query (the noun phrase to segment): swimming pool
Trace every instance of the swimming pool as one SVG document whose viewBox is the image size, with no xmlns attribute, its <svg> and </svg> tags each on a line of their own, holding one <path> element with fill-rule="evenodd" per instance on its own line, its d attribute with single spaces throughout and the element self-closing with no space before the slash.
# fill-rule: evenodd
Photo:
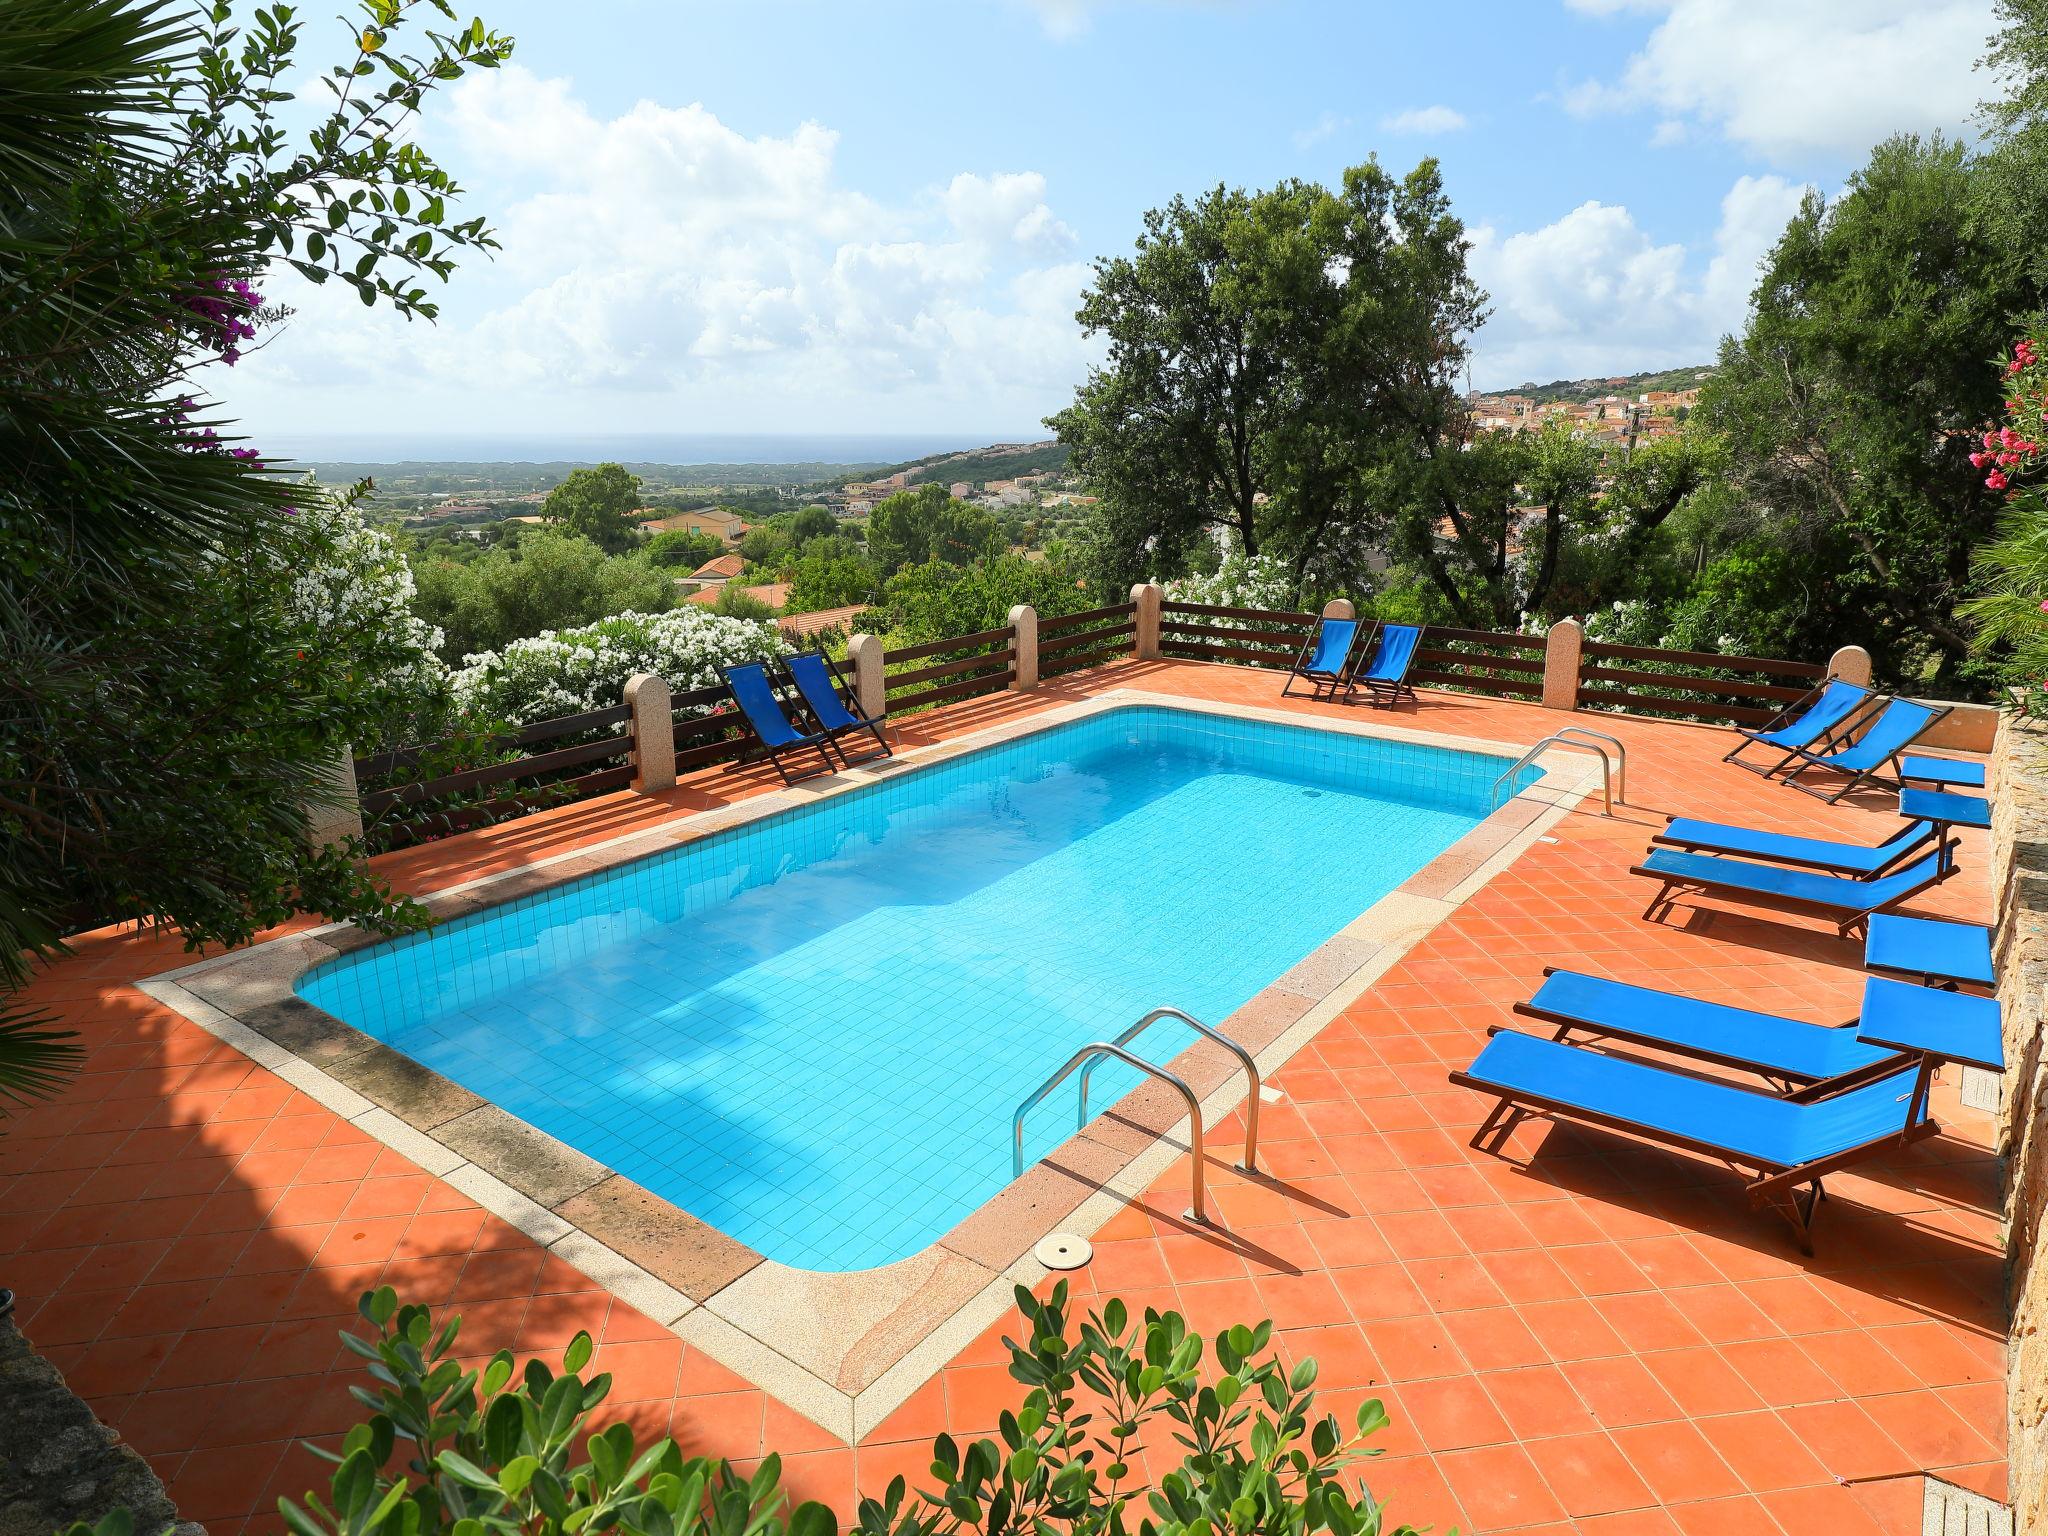
<svg viewBox="0 0 2048 1536">
<path fill-rule="evenodd" d="M 1216 1023 L 1478 824 L 1505 759 L 1492 755 L 1145 704 L 1110 709 L 772 816 L 328 963 L 299 979 L 300 996 L 632 1179 L 772 1259 L 818 1271 L 867 1269 L 924 1249 L 1010 1181 L 1010 1119 L 1018 1103 L 1073 1052 L 1166 1002 Z M 1037 1157 L 1073 1131 L 1072 1101 L 1061 1094 L 1034 1115 L 1026 1155 Z M 1145 1053 L 1163 1063 L 1193 1039 L 1177 1025 L 1147 1034 Z M 1099 1073 L 1098 1110 L 1138 1080 L 1118 1065 Z"/>
</svg>

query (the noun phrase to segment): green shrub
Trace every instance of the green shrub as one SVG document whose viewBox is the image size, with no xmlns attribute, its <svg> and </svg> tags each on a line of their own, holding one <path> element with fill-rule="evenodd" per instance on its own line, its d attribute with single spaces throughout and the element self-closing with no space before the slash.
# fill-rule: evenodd
<svg viewBox="0 0 2048 1536">
<path fill-rule="evenodd" d="M 1203 1373 L 1204 1341 L 1174 1312 L 1133 1319 L 1118 1300 L 1076 1319 L 1062 1281 L 1045 1301 L 1018 1286 L 1024 1340 L 1005 1339 L 1023 1399 L 1000 1417 L 998 1436 L 962 1446 L 947 1434 L 934 1440 L 929 1489 L 912 1492 L 902 1477 L 857 1509 L 860 1536 L 1310 1536 L 1414 1536 L 1414 1527 L 1386 1525 L 1381 1506 L 1344 1474 L 1372 1452 L 1363 1442 L 1388 1422 L 1378 1399 L 1358 1409 L 1356 1434 L 1314 1411 L 1315 1361 L 1284 1367 L 1271 1346 L 1271 1323 L 1228 1328 L 1213 1340 L 1216 1372 Z M 721 1459 L 685 1457 L 671 1439 L 640 1446 L 625 1423 L 586 1432 L 611 1378 L 581 1375 L 594 1353 L 588 1333 L 578 1333 L 556 1373 L 536 1359 L 520 1370 L 504 1350 L 477 1371 L 456 1362 L 459 1317 L 437 1327 L 425 1306 L 401 1306 L 389 1286 L 363 1295 L 358 1308 L 375 1332 L 342 1335 L 377 1384 L 351 1389 L 371 1416 L 347 1432 L 337 1450 L 312 1449 L 336 1467 L 326 1491 L 278 1506 L 295 1536 L 476 1536 L 618 1530 L 636 1536 L 836 1536 L 840 1522 L 822 1503 L 788 1504 L 772 1453 L 746 1476 Z M 1183 1449 L 1179 1463 L 1150 1481 L 1133 1464 L 1141 1444 L 1162 1455 L 1163 1429 Z M 130 1536 L 123 1511 L 118 1528 L 76 1526 L 65 1536 Z"/>
<path fill-rule="evenodd" d="M 1176 1312 L 1133 1318 L 1118 1300 L 1076 1319 L 1063 1281 L 1042 1301 L 1020 1285 L 1016 1302 L 1028 1328 L 1022 1341 L 1005 1339 L 1023 1399 L 999 1418 L 998 1436 L 963 1445 L 943 1433 L 934 1442 L 929 1487 L 913 1491 L 900 1475 L 880 1497 L 861 1500 L 853 1529 L 865 1536 L 1414 1536 L 1416 1527 L 1386 1524 L 1383 1507 L 1345 1473 L 1375 1452 L 1364 1442 L 1389 1422 L 1378 1399 L 1363 1404 L 1348 1435 L 1334 1415 L 1316 1416 L 1313 1358 L 1285 1368 L 1272 1347 L 1272 1323 L 1227 1328 L 1212 1341 L 1216 1370 L 1204 1378 L 1204 1342 Z M 294 1536 L 558 1536 L 616 1530 L 635 1536 L 838 1536 L 839 1518 L 817 1501 L 789 1506 L 774 1453 L 745 1475 L 722 1459 L 685 1456 L 670 1438 L 640 1446 L 628 1424 L 587 1429 L 610 1389 L 609 1375 L 582 1376 L 595 1351 L 587 1332 L 571 1341 L 558 1374 L 536 1358 L 520 1369 L 504 1350 L 476 1371 L 456 1361 L 459 1316 L 437 1327 L 427 1307 L 399 1305 L 390 1286 L 362 1296 L 358 1309 L 376 1332 L 341 1336 L 377 1384 L 351 1390 L 371 1415 L 346 1433 L 337 1450 L 310 1447 L 336 1468 L 325 1492 L 278 1503 Z M 1183 1451 L 1179 1463 L 1150 1480 L 1134 1464 L 1141 1445 L 1160 1456 L 1163 1428 Z M 77 1525 L 63 1536 L 131 1536 L 125 1510 L 92 1527 Z"/>
</svg>

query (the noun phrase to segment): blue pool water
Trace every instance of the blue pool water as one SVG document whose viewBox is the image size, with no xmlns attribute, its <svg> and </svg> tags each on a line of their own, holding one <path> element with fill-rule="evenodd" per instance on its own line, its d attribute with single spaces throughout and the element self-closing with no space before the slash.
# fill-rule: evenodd
<svg viewBox="0 0 2048 1536">
<path fill-rule="evenodd" d="M 1113 1035 L 1154 1005 L 1171 1004 L 1216 1023 L 1477 824 L 1502 758 L 1145 705 L 1106 712 L 878 783 L 337 960 L 301 979 L 303 997 L 624 1174 L 773 1259 L 821 1271 L 867 1268 L 918 1252 L 1011 1179 L 1010 1125 L 1015 1106 L 1082 1044 Z M 1074 1129 L 1073 1098 L 1063 1089 L 1034 1113 L 1026 1155 L 1038 1157 Z M 1160 1026 L 1143 1038 L 1146 1054 L 1163 1063 L 1193 1038 L 1180 1026 Z M 1137 1081 L 1120 1064 L 1098 1074 L 1097 1111 Z"/>
</svg>

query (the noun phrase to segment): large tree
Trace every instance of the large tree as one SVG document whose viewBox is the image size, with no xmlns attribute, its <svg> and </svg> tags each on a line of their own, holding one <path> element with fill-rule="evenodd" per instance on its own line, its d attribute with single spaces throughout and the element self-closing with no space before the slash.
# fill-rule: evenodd
<svg viewBox="0 0 2048 1536">
<path fill-rule="evenodd" d="M 492 244 L 483 223 L 448 218 L 459 189 L 404 133 L 426 90 L 509 54 L 510 42 L 468 23 L 403 52 L 397 39 L 415 6 L 402 0 L 366 4 L 343 63 L 322 77 L 334 97 L 297 142 L 278 123 L 299 31 L 289 9 L 192 14 L 141 0 L 9 0 L 0 12 L 0 980 L 13 988 L 78 925 L 133 917 L 173 925 L 192 942 L 235 942 L 302 909 L 387 922 L 393 909 L 345 849 L 310 849 L 304 804 L 322 794 L 335 754 L 373 728 L 388 703 L 292 588 L 317 562 L 349 558 L 349 526 L 302 513 L 309 491 L 270 472 L 206 398 L 202 367 L 228 365 L 276 319 L 255 288 L 278 265 L 420 318 L 435 313 L 420 278 L 447 276 L 458 254 Z"/>
<path fill-rule="evenodd" d="M 1844 625 L 1835 640 L 1868 645 L 1890 677 L 1951 679 L 1968 654 L 1968 634 L 1955 609 L 1968 590 L 1971 550 L 1989 535 L 2003 501 L 1968 458 L 2002 403 L 2000 380 L 1990 362 L 2044 296 L 2036 260 L 1999 208 L 1987 162 L 1956 142 L 1900 135 L 1881 144 L 1834 202 L 1810 193 L 1769 258 L 1744 335 L 1726 340 L 1700 414 L 1726 437 L 1734 483 L 1767 518 L 1772 540 L 1803 554 L 1811 583 L 1826 586 Z"/>
<path fill-rule="evenodd" d="M 1134 255 L 1101 259 L 1078 317 L 1088 330 L 1109 338 L 1109 360 L 1089 375 L 1072 406 L 1048 420 L 1103 498 L 1089 541 L 1094 576 L 1106 590 L 1145 572 L 1172 575 L 1187 567 L 1188 550 L 1220 528 L 1247 553 L 1281 552 L 1305 581 L 1335 584 L 1356 576 L 1386 535 L 1386 481 L 1415 450 L 1417 424 L 1452 419 L 1467 339 L 1484 316 L 1484 297 L 1467 276 L 1464 227 L 1451 215 L 1435 162 L 1425 161 L 1403 179 L 1370 162 L 1347 171 L 1337 191 L 1293 180 L 1259 193 L 1224 189 L 1150 213 Z"/>
<path fill-rule="evenodd" d="M 868 553 L 884 577 L 906 567 L 935 561 L 962 566 L 1001 550 L 1002 541 L 994 518 L 978 507 L 953 499 L 943 484 L 931 483 L 887 497 L 872 510 L 867 529 Z"/>
<path fill-rule="evenodd" d="M 633 546 L 637 535 L 633 517 L 640 504 L 641 481 L 616 462 L 573 469 L 549 494 L 543 505 L 543 517 L 563 531 L 583 537 L 611 555 L 622 553 Z"/>
</svg>

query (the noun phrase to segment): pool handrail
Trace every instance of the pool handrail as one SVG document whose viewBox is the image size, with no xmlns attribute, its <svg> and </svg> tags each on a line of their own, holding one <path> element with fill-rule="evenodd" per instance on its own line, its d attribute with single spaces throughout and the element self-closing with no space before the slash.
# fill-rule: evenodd
<svg viewBox="0 0 2048 1536">
<path fill-rule="evenodd" d="M 1161 1006 L 1152 1009 L 1110 1043 L 1119 1046 L 1127 1045 L 1154 1023 L 1167 1018 L 1178 1020 L 1232 1053 L 1242 1065 L 1248 1081 L 1244 1154 L 1240 1169 L 1256 1174 L 1256 1156 L 1261 1085 L 1261 1075 L 1253 1057 L 1244 1047 L 1226 1034 L 1176 1007 Z M 1090 1077 L 1100 1058 L 1094 1056 L 1082 1069 L 1079 1085 L 1079 1110 L 1077 1127 L 1085 1127 L 1088 1120 L 1088 1088 Z"/>
<path fill-rule="evenodd" d="M 1569 747 L 1596 753 L 1601 758 L 1604 814 L 1611 818 L 1616 800 L 1626 805 L 1626 747 L 1618 738 L 1580 726 L 1567 724 L 1530 747 L 1515 763 L 1495 779 L 1489 798 L 1490 810 L 1498 810 L 1500 789 L 1551 746 Z M 1610 758 L 1602 742 L 1610 744 L 1616 749 L 1617 759 Z"/>
<path fill-rule="evenodd" d="M 1082 1048 L 1018 1107 L 1013 1120 L 1013 1178 L 1022 1176 L 1023 1168 L 1024 1117 L 1081 1065 L 1101 1055 L 1108 1054 L 1174 1088 L 1187 1104 L 1190 1125 L 1191 1181 L 1191 1206 L 1188 1215 L 1198 1223 L 1208 1224 L 1204 1196 L 1204 1149 L 1203 1120 L 1199 1100 L 1184 1080 L 1168 1070 L 1150 1062 L 1119 1045 L 1097 1041 Z"/>
</svg>

